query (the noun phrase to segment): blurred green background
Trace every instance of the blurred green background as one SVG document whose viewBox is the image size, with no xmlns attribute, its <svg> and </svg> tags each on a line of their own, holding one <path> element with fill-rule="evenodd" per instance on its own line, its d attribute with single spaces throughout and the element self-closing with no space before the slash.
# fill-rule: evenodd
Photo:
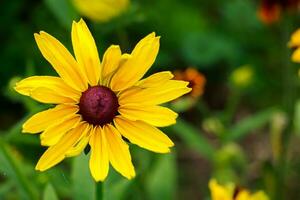
<svg viewBox="0 0 300 200">
<path fill-rule="evenodd" d="M 161 155 L 152 153 L 130 145 L 137 174 L 135 179 L 128 181 L 112 170 L 104 186 L 104 199 L 127 199 L 165 200 L 172 199 L 210 199 L 209 180 L 214 177 L 223 182 L 232 182 L 251 190 L 264 190 L 271 199 L 300 199 L 299 181 L 300 175 L 300 113 L 298 65 L 291 62 L 291 51 L 287 46 L 291 33 L 300 25 L 297 11 L 282 12 L 279 20 L 271 24 L 262 22 L 257 16 L 261 1 L 245 0 L 184 0 L 159 0 L 154 1 L 132 0 L 127 10 L 121 15 L 103 23 L 94 21 L 84 17 L 89 26 L 98 46 L 100 57 L 110 44 L 119 44 L 124 52 L 129 52 L 140 39 L 149 33 L 154 31 L 161 36 L 161 46 L 158 58 L 149 73 L 166 70 L 174 71 L 194 67 L 206 77 L 206 83 L 203 95 L 190 101 L 188 96 L 170 104 L 173 109 L 180 111 L 180 116 L 176 125 L 163 129 L 176 144 L 171 153 Z M 14 84 L 22 78 L 34 75 L 55 75 L 54 71 L 39 52 L 32 34 L 44 30 L 57 38 L 71 50 L 71 42 L 70 33 L 72 20 L 79 20 L 81 16 L 70 1 L 64 0 L 9 0 L 2 0 L 0 4 L 1 16 L 0 36 L 1 40 L 0 56 L 1 64 L 0 71 L 1 105 L 0 116 L 0 199 L 42 199 L 46 200 L 65 199 L 95 199 L 95 185 L 88 171 L 88 156 L 83 154 L 79 157 L 68 159 L 48 171 L 41 173 L 34 170 L 35 165 L 45 148 L 41 147 L 38 136 L 21 134 L 22 123 L 30 116 L 46 107 L 26 97 L 18 95 L 13 89 Z"/>
</svg>

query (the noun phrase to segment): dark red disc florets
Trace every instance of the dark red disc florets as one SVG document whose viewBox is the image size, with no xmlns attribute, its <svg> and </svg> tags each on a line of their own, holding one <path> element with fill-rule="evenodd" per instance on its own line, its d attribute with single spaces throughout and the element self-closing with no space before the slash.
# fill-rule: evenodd
<svg viewBox="0 0 300 200">
<path fill-rule="evenodd" d="M 95 125 L 104 125 L 104 124 L 112 122 L 113 118 L 116 116 L 117 112 L 119 106 L 117 97 L 114 92 L 110 89 L 104 86 L 93 86 L 88 89 L 84 92 L 82 94 L 79 105 L 79 112 L 82 116 L 83 119 L 89 123 Z"/>
</svg>

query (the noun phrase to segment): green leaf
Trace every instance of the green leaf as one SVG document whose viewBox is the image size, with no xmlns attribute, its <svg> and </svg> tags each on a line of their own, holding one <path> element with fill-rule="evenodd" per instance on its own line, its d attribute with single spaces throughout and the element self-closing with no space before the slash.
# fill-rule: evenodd
<svg viewBox="0 0 300 200">
<path fill-rule="evenodd" d="M 57 194 L 56 194 L 55 190 L 51 184 L 50 183 L 46 185 L 43 196 L 43 200 L 58 200 Z"/>
<path fill-rule="evenodd" d="M 12 179 L 18 187 L 20 194 L 22 198 L 20 199 L 24 199 L 33 200 L 38 199 L 37 194 L 37 193 L 29 182 L 25 175 L 23 170 L 21 170 L 20 165 L 14 157 L 14 153 L 13 152 L 7 144 L 1 139 L 0 140 L 0 163 L 1 163 L 0 167 L 0 171 L 3 173 L 7 174 L 8 177 L 12 178 Z"/>
<path fill-rule="evenodd" d="M 81 155 L 74 158 L 72 168 L 72 194 L 73 198 L 71 199 L 78 200 L 89 199 L 91 200 L 95 199 L 95 183 L 93 179 L 90 174 L 89 167 L 89 156 L 86 155 L 82 153 Z"/>
<path fill-rule="evenodd" d="M 269 123 L 272 117 L 277 110 L 273 108 L 272 109 L 268 109 L 257 113 L 240 121 L 239 121 L 230 129 L 229 129 L 228 133 L 225 133 L 225 141 L 227 142 L 240 139 L 251 133 L 251 131 L 255 130 Z"/>
<path fill-rule="evenodd" d="M 70 25 L 72 24 L 72 21 L 78 18 L 76 12 L 72 6 L 70 1 L 66 0 L 44 0 L 45 2 L 45 3 L 52 12 L 54 15 L 62 25 L 68 29 L 70 29 Z"/>
<path fill-rule="evenodd" d="M 200 130 L 197 129 L 192 125 L 182 119 L 177 119 L 177 123 L 170 128 L 177 134 L 177 135 L 185 144 L 188 147 L 194 150 L 204 156 L 208 159 L 211 160 L 213 157 L 215 149 L 203 135 Z"/>
<path fill-rule="evenodd" d="M 177 199 L 175 197 L 177 189 L 177 174 L 176 157 L 174 153 L 170 153 L 170 154 L 159 155 L 159 156 L 156 162 L 153 167 L 150 171 L 146 180 L 145 186 L 147 191 L 148 195 L 147 195 L 150 200 L 173 199 Z"/>
</svg>

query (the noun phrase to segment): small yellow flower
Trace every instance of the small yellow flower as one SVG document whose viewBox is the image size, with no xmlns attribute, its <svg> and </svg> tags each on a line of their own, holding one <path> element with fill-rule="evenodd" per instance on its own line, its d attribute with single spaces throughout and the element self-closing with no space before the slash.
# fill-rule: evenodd
<svg viewBox="0 0 300 200">
<path fill-rule="evenodd" d="M 300 63 L 300 29 L 297 29 L 291 36 L 289 43 L 288 41 L 288 45 L 290 48 L 294 48 L 297 49 L 293 52 L 292 57 L 292 61 L 298 63 Z"/>
<path fill-rule="evenodd" d="M 225 185 L 220 185 L 215 179 L 211 179 L 209 183 L 209 187 L 211 192 L 211 196 L 212 200 L 269 200 L 268 196 L 262 191 L 259 191 L 252 194 L 247 190 L 238 188 L 232 183 L 228 183 Z"/>
<path fill-rule="evenodd" d="M 102 62 L 100 60 L 95 42 L 85 22 L 81 20 L 77 23 L 73 21 L 72 32 L 72 42 L 76 60 L 58 40 L 43 31 L 34 35 L 38 46 L 43 56 L 52 66 L 60 77 L 46 76 L 35 76 L 27 78 L 17 83 L 15 89 L 21 94 L 28 96 L 42 103 L 57 104 L 54 108 L 35 114 L 23 124 L 23 132 L 35 134 L 40 133 L 41 144 L 49 147 L 35 166 L 37 170 L 44 171 L 59 163 L 66 157 L 75 156 L 81 153 L 85 147 L 89 144 L 91 148 L 90 162 L 89 164 L 91 173 L 96 181 L 103 181 L 107 176 L 109 169 L 109 163 L 121 174 L 129 179 L 135 177 L 135 171 L 132 163 L 128 145 L 123 141 L 122 137 L 127 138 L 130 142 L 148 150 L 160 153 L 167 153 L 174 144 L 167 136 L 156 127 L 164 127 L 175 123 L 177 114 L 171 110 L 158 105 L 172 100 L 192 90 L 187 87 L 188 82 L 172 80 L 173 76 L 169 71 L 157 73 L 144 79 L 140 80 L 145 74 L 154 62 L 159 50 L 159 38 L 153 32 L 141 40 L 135 47 L 131 54 L 122 54 L 119 46 L 115 45 L 110 46 L 104 54 Z"/>
<path fill-rule="evenodd" d="M 73 4 L 80 14 L 93 20 L 101 22 L 105 22 L 119 15 L 128 8 L 129 0 L 72 0 Z"/>
</svg>

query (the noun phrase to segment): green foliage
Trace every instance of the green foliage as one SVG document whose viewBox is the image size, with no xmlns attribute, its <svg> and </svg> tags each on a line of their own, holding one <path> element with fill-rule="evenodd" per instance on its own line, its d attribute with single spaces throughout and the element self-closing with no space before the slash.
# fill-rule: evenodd
<svg viewBox="0 0 300 200">
<path fill-rule="evenodd" d="M 52 185 L 51 184 L 47 184 L 44 191 L 43 200 L 58 200 L 57 194 L 56 193 Z"/>
</svg>

